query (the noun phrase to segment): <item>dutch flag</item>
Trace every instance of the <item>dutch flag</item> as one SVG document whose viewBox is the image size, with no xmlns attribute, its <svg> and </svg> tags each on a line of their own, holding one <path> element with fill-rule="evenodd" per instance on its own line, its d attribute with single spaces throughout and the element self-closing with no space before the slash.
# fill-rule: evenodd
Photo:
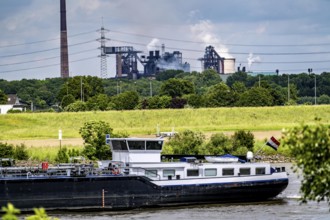
<svg viewBox="0 0 330 220">
<path fill-rule="evenodd" d="M 267 142 L 266 145 L 267 145 L 271 147 L 275 150 L 277 150 L 280 144 L 281 143 L 272 136 Z"/>
</svg>

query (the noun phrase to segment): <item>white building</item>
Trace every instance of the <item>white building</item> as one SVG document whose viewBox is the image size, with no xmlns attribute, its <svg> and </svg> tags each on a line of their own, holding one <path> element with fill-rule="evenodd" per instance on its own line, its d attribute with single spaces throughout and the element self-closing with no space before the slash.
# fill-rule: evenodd
<svg viewBox="0 0 330 220">
<path fill-rule="evenodd" d="M 27 105 L 23 102 L 21 102 L 21 101 L 16 94 L 10 94 L 6 96 L 8 97 L 8 99 L 7 104 L 0 105 L 0 114 L 8 114 L 6 113 L 10 110 L 15 110 L 26 111 L 26 109 Z"/>
</svg>

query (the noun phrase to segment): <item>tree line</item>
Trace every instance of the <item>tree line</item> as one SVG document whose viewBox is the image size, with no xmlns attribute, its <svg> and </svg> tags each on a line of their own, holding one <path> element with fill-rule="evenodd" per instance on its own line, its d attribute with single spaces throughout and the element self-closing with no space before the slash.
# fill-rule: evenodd
<svg viewBox="0 0 330 220">
<path fill-rule="evenodd" d="M 303 73 L 299 74 L 267 75 L 252 76 L 245 72 L 237 72 L 229 76 L 225 81 L 213 70 L 206 70 L 200 73 L 196 72 L 188 73 L 178 70 L 168 70 L 159 74 L 154 78 L 142 78 L 135 80 L 121 78 L 111 79 L 103 79 L 91 76 L 76 76 L 68 79 L 56 78 L 42 80 L 30 79 L 24 79 L 17 81 L 0 80 L 0 103 L 6 103 L 6 94 L 17 94 L 19 98 L 30 104 L 35 108 L 40 110 L 71 111 L 142 109 L 181 108 L 188 107 L 198 108 L 203 107 L 225 107 L 248 106 L 274 106 L 304 104 L 330 104 L 330 73 L 326 72 L 319 75 Z"/>
</svg>

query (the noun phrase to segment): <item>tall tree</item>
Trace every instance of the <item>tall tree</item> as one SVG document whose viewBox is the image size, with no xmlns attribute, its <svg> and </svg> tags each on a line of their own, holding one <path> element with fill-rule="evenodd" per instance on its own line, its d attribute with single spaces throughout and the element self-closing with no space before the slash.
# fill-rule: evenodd
<svg viewBox="0 0 330 220">
<path fill-rule="evenodd" d="M 107 144 L 106 146 L 105 138 L 106 134 L 110 134 L 112 137 L 113 131 L 113 130 L 107 122 L 101 121 L 88 121 L 90 122 L 85 122 L 83 126 L 78 130 L 80 134 L 84 140 L 84 154 L 90 159 L 110 159 L 111 155 L 111 151 L 109 146 Z"/>
<path fill-rule="evenodd" d="M 136 91 L 128 91 L 123 93 L 122 93 L 112 97 L 111 100 L 115 107 L 114 108 L 118 110 L 131 110 L 135 108 L 138 105 L 139 101 L 139 97 Z"/>
<path fill-rule="evenodd" d="M 0 104 L 6 104 L 8 99 L 6 94 L 0 89 Z"/>
<path fill-rule="evenodd" d="M 289 131 L 284 132 L 284 136 L 282 140 L 283 145 L 289 147 L 291 154 L 295 159 L 296 172 L 302 173 L 303 178 L 301 182 L 302 201 L 307 202 L 308 200 L 321 201 L 327 201 L 330 207 L 330 130 L 330 126 L 322 123 L 319 121 L 314 125 L 301 125 L 288 130 Z"/>
<path fill-rule="evenodd" d="M 167 95 L 172 97 L 172 98 L 176 97 L 180 97 L 183 95 L 188 94 L 192 94 L 196 91 L 195 90 L 194 86 L 190 81 L 181 79 L 176 79 L 172 78 L 164 82 L 161 87 L 161 95 Z"/>
<path fill-rule="evenodd" d="M 62 86 L 58 94 L 58 100 L 62 100 L 62 98 L 66 95 L 70 94 L 74 96 L 75 100 L 87 101 L 90 97 L 100 94 L 104 94 L 104 87 L 103 89 L 102 79 L 92 76 L 75 76 L 75 77 L 68 79 Z"/>
<path fill-rule="evenodd" d="M 182 70 L 166 70 L 166 71 L 158 73 L 156 76 L 156 80 L 161 81 L 165 81 L 171 78 L 173 78 L 177 76 L 179 74 L 185 72 Z"/>
<path fill-rule="evenodd" d="M 237 103 L 238 106 L 272 106 L 273 104 L 273 97 L 270 93 L 270 91 L 262 87 L 253 87 L 242 94 L 239 99 Z"/>
<path fill-rule="evenodd" d="M 225 83 L 221 82 L 211 87 L 207 93 L 206 92 L 205 103 L 207 107 L 218 107 L 229 106 L 233 106 L 234 104 L 237 100 L 237 94 L 230 89 Z"/>
<path fill-rule="evenodd" d="M 103 111 L 107 109 L 109 102 L 109 97 L 105 94 L 99 94 L 90 98 L 89 99 L 86 104 L 89 110 L 99 110 Z"/>
<path fill-rule="evenodd" d="M 237 72 L 232 75 L 228 77 L 226 81 L 227 85 L 231 87 L 235 82 L 241 82 L 245 84 L 245 86 L 248 78 L 248 74 L 245 72 L 240 72 L 242 71 L 238 72 Z"/>
</svg>

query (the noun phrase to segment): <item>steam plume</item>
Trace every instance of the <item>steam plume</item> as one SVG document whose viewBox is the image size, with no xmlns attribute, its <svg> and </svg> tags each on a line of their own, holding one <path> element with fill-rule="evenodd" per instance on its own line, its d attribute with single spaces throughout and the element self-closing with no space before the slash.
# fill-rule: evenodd
<svg viewBox="0 0 330 220">
<path fill-rule="evenodd" d="M 148 45 L 147 44 L 147 49 L 148 51 L 152 51 L 156 49 L 157 46 L 158 48 L 159 40 L 160 39 L 155 38 L 154 37 Z"/>
<path fill-rule="evenodd" d="M 258 56 L 254 56 L 253 53 L 249 53 L 249 55 L 247 59 L 248 63 L 248 66 L 250 70 L 252 64 L 258 62 L 262 61 L 260 60 L 262 59 Z"/>
<path fill-rule="evenodd" d="M 207 46 L 211 45 L 215 47 L 215 49 L 220 55 L 220 56 L 228 58 L 232 58 L 232 55 L 229 54 L 228 49 L 217 37 L 214 33 L 214 27 L 213 23 L 209 20 L 200 20 L 199 22 L 195 24 L 190 26 L 190 30 L 191 30 L 193 36 L 195 36 L 195 40 L 201 41 Z"/>
</svg>

